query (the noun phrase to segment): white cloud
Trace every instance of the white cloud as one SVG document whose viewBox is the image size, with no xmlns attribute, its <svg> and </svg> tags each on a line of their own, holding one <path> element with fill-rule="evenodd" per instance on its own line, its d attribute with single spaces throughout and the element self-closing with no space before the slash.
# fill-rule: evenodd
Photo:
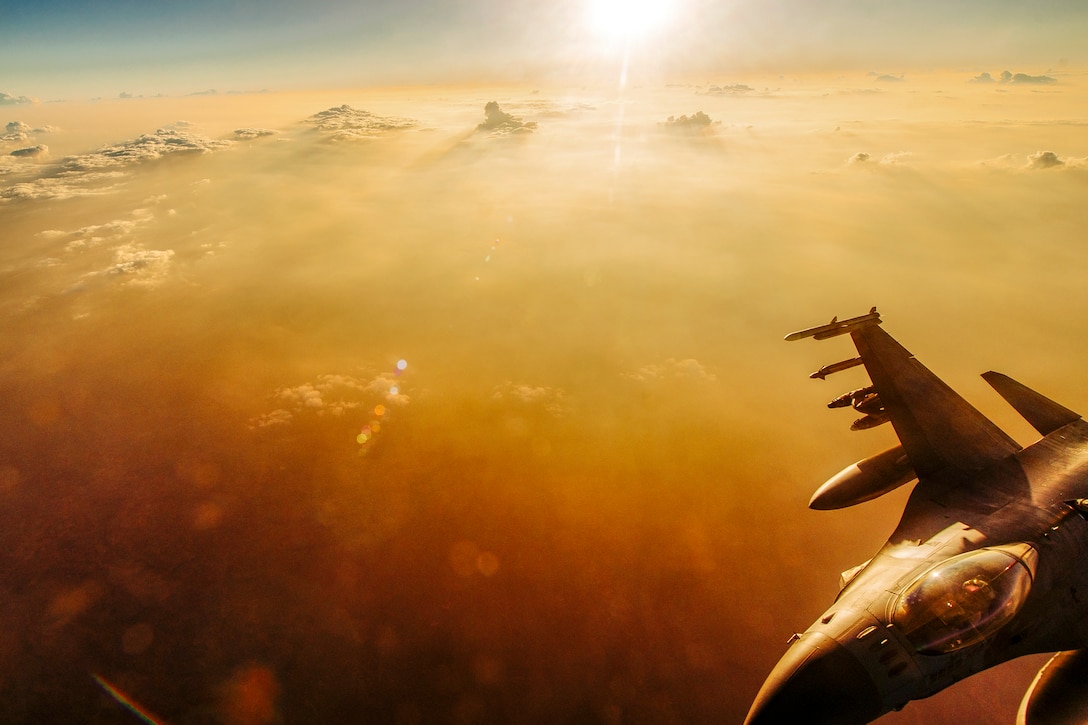
<svg viewBox="0 0 1088 725">
<path fill-rule="evenodd" d="M 693 382 L 706 383 L 716 382 L 717 377 L 708 371 L 703 365 L 693 358 L 681 359 L 669 358 L 661 362 L 644 366 L 625 376 L 643 383 L 675 381 L 682 380 Z"/>
<path fill-rule="evenodd" d="M 669 116 L 667 120 L 662 124 L 667 130 L 688 134 L 697 134 L 706 132 L 712 124 L 717 123 L 701 110 L 690 116 L 682 115 L 678 117 L 674 116 Z"/>
<path fill-rule="evenodd" d="M 347 104 L 331 108 L 313 115 L 304 121 L 319 131 L 327 134 L 330 141 L 349 141 L 375 138 L 391 132 L 418 127 L 418 121 L 403 118 L 379 116 L 366 111 L 354 109 Z"/>
<path fill-rule="evenodd" d="M 494 136 L 500 136 L 529 133 L 537 128 L 537 124 L 533 122 L 525 122 L 518 118 L 503 111 L 497 102 L 491 101 L 485 105 L 485 120 L 477 126 L 477 130 L 489 132 Z"/>
<path fill-rule="evenodd" d="M 1025 73 L 1012 73 L 1006 70 L 1001 73 L 1001 83 L 1024 84 L 1051 84 L 1056 83 L 1056 79 L 1052 77 L 1044 75 L 1033 76 Z"/>
<path fill-rule="evenodd" d="M 109 193 L 115 189 L 117 179 L 125 174 L 120 169 L 159 159 L 169 155 L 200 154 L 229 147 L 233 142 L 227 140 L 211 139 L 180 129 L 191 125 L 182 121 L 173 125 L 122 143 L 106 146 L 87 154 L 66 157 L 46 168 L 42 176 L 31 181 L 0 189 L 0 200 L 60 199 Z"/>
<path fill-rule="evenodd" d="M 277 425 L 283 425 L 288 423 L 294 418 L 294 414 L 287 410 L 281 408 L 255 417 L 250 420 L 250 428 L 262 428 Z"/>
<path fill-rule="evenodd" d="M 11 151 L 10 155 L 16 157 L 34 157 L 48 155 L 48 146 L 41 144 L 35 146 L 22 148 Z"/>
<path fill-rule="evenodd" d="M 107 168 L 128 166 L 162 158 L 169 155 L 182 154 L 199 154 L 224 148 L 230 146 L 232 142 L 227 140 L 211 139 L 173 127 L 159 129 L 150 134 L 144 134 L 134 139 L 117 144 L 103 147 L 89 154 L 67 157 L 61 161 L 61 168 L 66 171 L 89 171 Z M 187 126 L 186 122 L 180 122 L 174 126 Z"/>
<path fill-rule="evenodd" d="M 14 96 L 4 92 L 0 92 L 0 105 L 10 105 L 33 104 L 37 104 L 39 101 L 35 98 L 27 96 Z"/>
<path fill-rule="evenodd" d="M 278 133 L 277 131 L 263 128 L 239 128 L 234 131 L 235 137 L 241 140 L 248 140 L 275 135 Z"/>
<path fill-rule="evenodd" d="M 280 405 L 276 410 L 250 419 L 250 428 L 264 427 L 286 423 L 300 415 L 310 413 L 320 416 L 328 415 L 341 416 L 353 410 L 372 407 L 379 402 L 386 406 L 404 407 L 410 403 L 410 398 L 402 391 L 400 377 L 393 373 L 382 373 L 368 379 L 340 374 L 326 374 L 318 376 L 314 381 L 277 389 L 272 397 Z"/>
<path fill-rule="evenodd" d="M 751 93 L 755 91 L 753 87 L 740 83 L 735 83 L 722 86 L 712 85 L 705 92 L 706 95 L 741 95 Z"/>
<path fill-rule="evenodd" d="M 164 282 L 169 272 L 169 267 L 174 254 L 174 250 L 154 250 L 146 249 L 137 244 L 125 244 L 115 250 L 114 264 L 106 269 L 91 275 L 116 275 L 126 277 L 125 284 L 146 287 L 154 287 Z"/>
<path fill-rule="evenodd" d="M 45 230 L 35 235 L 43 239 L 60 240 L 67 239 L 66 251 L 73 251 L 80 248 L 96 246 L 104 241 L 116 241 L 126 236 L 132 235 L 137 228 L 147 223 L 153 219 L 153 215 L 148 209 L 137 209 L 130 213 L 131 218 L 113 220 L 102 224 L 85 226 L 73 231 L 51 230 Z"/>
<path fill-rule="evenodd" d="M 0 188 L 0 200 L 43 200 L 66 199 L 81 196 L 91 196 L 112 193 L 117 187 L 116 180 L 125 175 L 120 172 L 105 172 L 101 173 L 63 174 L 53 177 L 40 178 L 27 182 L 18 183 L 6 188 Z"/>
<path fill-rule="evenodd" d="M 913 155 L 911 152 L 899 151 L 901 152 L 892 152 L 885 155 L 880 159 L 880 164 L 884 166 L 900 166 L 909 162 Z"/>
<path fill-rule="evenodd" d="M 540 407 L 546 412 L 554 416 L 561 416 L 569 410 L 569 406 L 566 402 L 566 393 L 562 389 L 545 386 L 535 386 L 524 383 L 516 383 L 512 381 L 507 381 L 493 389 L 492 400 L 497 402 L 514 403 L 527 406 Z"/>
<path fill-rule="evenodd" d="M 1027 167 L 1033 169 L 1046 169 L 1065 165 L 1065 162 L 1058 157 L 1057 154 L 1051 151 L 1039 151 L 1028 156 Z"/>
</svg>

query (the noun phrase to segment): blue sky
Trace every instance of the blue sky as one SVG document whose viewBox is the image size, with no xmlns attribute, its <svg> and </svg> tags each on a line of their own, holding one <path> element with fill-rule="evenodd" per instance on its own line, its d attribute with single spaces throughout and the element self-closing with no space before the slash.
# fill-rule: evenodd
<svg viewBox="0 0 1088 725">
<path fill-rule="evenodd" d="M 141 2 L 134 0 L 2 0 L 0 10 L 0 90 L 18 95 L 47 96 L 58 93 L 181 93 L 207 89 L 293 88 L 361 84 L 520 81 L 542 76 L 576 77 L 590 70 L 601 40 L 587 33 L 583 21 L 588 0 L 400 0 L 289 2 L 285 0 L 256 0 Z M 888 0 L 674 0 L 674 22 L 644 49 L 668 73 L 793 72 L 843 69 L 901 71 L 939 68 L 998 72 L 1006 67 L 1038 73 L 1062 65 L 1088 66 L 1083 40 L 1088 29 L 1088 3 L 1059 0 L 1029 3 L 994 0 L 892 2 Z"/>
</svg>

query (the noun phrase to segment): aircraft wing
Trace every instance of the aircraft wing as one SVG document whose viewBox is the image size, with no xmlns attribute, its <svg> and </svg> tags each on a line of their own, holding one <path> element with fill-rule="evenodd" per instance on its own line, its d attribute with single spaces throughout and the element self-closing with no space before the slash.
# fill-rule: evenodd
<svg viewBox="0 0 1088 725">
<path fill-rule="evenodd" d="M 917 476 L 921 479 L 947 468 L 966 470 L 978 469 L 1009 456 L 1021 449 L 1019 445 L 924 366 L 908 351 L 879 327 L 881 320 L 875 306 L 868 314 L 842 321 L 835 318 L 828 324 L 786 335 L 788 341 L 811 337 L 818 340 L 846 334 L 850 335 L 872 382 L 872 387 L 856 390 L 833 401 L 829 407 L 847 406 L 852 397 L 855 408 L 870 414 L 854 423 L 857 430 L 890 420 Z M 821 369 L 814 377 L 826 377 L 825 370 L 829 373 L 853 366 L 854 361 L 844 361 Z"/>
<path fill-rule="evenodd" d="M 967 470 L 980 468 L 1009 456 L 1021 449 L 1018 444 L 923 365 L 907 350 L 876 325 L 865 325 L 849 331 L 890 420 L 919 478 L 923 478 L 947 467 Z"/>
</svg>

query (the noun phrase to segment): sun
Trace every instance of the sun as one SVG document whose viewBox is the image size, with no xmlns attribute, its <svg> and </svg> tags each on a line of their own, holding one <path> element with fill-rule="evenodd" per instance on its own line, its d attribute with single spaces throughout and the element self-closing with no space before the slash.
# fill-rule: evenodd
<svg viewBox="0 0 1088 725">
<path fill-rule="evenodd" d="M 668 0 L 589 0 L 588 17 L 591 28 L 597 33 L 615 40 L 632 40 L 649 35 L 660 29 L 671 17 L 673 3 Z"/>
</svg>

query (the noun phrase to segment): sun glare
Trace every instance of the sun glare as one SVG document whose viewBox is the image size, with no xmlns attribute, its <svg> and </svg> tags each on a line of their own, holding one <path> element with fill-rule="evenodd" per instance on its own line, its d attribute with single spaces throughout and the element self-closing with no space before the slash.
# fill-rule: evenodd
<svg viewBox="0 0 1088 725">
<path fill-rule="evenodd" d="M 667 0 L 591 0 L 589 8 L 589 22 L 595 32 L 619 40 L 630 40 L 650 34 L 661 28 L 668 20 L 671 14 L 671 2 Z"/>
</svg>

